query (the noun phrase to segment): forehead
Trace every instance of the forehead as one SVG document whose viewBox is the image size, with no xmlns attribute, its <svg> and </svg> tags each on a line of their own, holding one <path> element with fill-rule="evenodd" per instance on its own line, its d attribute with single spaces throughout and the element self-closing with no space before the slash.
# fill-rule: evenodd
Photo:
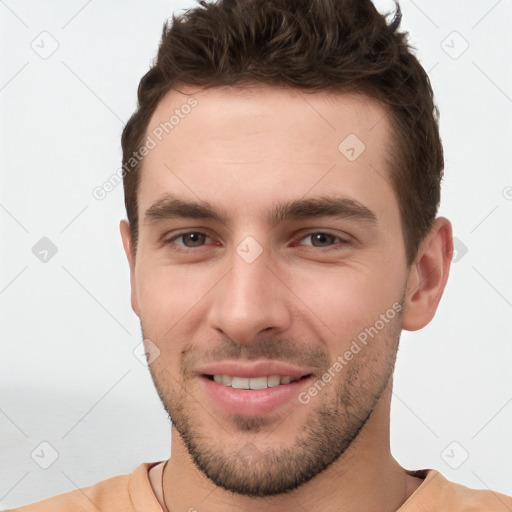
<svg viewBox="0 0 512 512">
<path fill-rule="evenodd" d="M 386 201 L 396 201 L 389 177 L 388 150 L 391 140 L 390 126 L 385 107 L 372 98 L 362 95 L 304 91 L 289 87 L 254 86 L 250 87 L 219 87 L 203 90 L 186 87 L 171 91 L 162 99 L 149 122 L 146 135 L 153 140 L 154 148 L 144 157 L 139 194 L 139 216 L 166 191 L 192 199 L 205 199 L 238 209 L 247 209 L 252 202 L 262 206 L 265 199 L 271 204 L 280 197 L 295 199 L 309 193 L 338 192 L 358 200 L 380 191 L 382 208 Z"/>
<path fill-rule="evenodd" d="M 286 86 L 249 85 L 216 87 L 203 90 L 187 86 L 176 90 L 172 89 L 159 103 L 148 125 L 148 134 L 163 127 L 163 137 L 170 142 L 182 143 L 193 132 L 208 133 L 211 139 L 226 138 L 232 140 L 246 136 L 265 138 L 271 135 L 276 144 L 281 144 L 284 152 L 293 143 L 304 152 L 310 152 L 316 148 L 323 152 L 328 145 L 332 152 L 332 143 L 353 132 L 365 143 L 379 142 L 389 134 L 386 107 L 376 100 L 364 94 L 303 90 Z M 305 147 L 300 143 L 306 140 L 315 140 L 315 148 Z M 162 126 L 172 118 L 171 127 Z M 202 140 L 202 144 L 209 145 L 209 140 Z"/>
</svg>

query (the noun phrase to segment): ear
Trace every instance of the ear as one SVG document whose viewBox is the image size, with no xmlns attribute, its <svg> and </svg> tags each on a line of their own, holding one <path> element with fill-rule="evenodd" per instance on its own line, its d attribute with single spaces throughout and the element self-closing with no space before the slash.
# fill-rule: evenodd
<svg viewBox="0 0 512 512">
<path fill-rule="evenodd" d="M 435 314 L 446 284 L 453 255 L 453 248 L 452 227 L 449 220 L 439 216 L 434 221 L 431 228 L 419 248 L 415 261 L 412 265 L 407 282 L 406 292 L 402 322 L 402 329 L 413 331 L 423 328 L 431 321 Z"/>
<path fill-rule="evenodd" d="M 137 297 L 136 289 L 135 266 L 135 258 L 129 224 L 126 220 L 121 220 L 120 225 L 120 231 L 125 254 L 128 260 L 130 271 L 131 295 L 131 303 L 133 311 L 140 317 L 140 312 Z"/>
</svg>

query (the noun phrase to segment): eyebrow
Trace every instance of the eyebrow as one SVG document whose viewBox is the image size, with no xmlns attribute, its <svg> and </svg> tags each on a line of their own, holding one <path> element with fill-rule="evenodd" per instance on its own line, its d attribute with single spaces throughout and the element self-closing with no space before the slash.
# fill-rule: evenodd
<svg viewBox="0 0 512 512">
<path fill-rule="evenodd" d="M 299 199 L 274 205 L 267 216 L 266 220 L 269 225 L 274 226 L 286 220 L 302 220 L 323 217 L 331 217 L 341 219 L 349 219 L 370 225 L 378 225 L 377 215 L 371 210 L 356 200 L 341 196 L 319 196 Z M 206 219 L 216 221 L 225 225 L 229 225 L 229 215 L 224 208 L 215 206 L 205 200 L 196 202 L 181 199 L 170 194 L 166 195 L 154 202 L 145 212 L 144 223 L 153 224 L 163 220 L 179 218 Z"/>
</svg>

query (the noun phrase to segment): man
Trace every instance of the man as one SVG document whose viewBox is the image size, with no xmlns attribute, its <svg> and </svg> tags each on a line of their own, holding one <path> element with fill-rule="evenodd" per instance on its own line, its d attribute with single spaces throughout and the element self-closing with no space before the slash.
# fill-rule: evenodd
<svg viewBox="0 0 512 512">
<path fill-rule="evenodd" d="M 165 27 L 156 63 L 141 81 L 138 92 L 139 106 L 123 131 L 123 170 L 128 222 L 122 220 L 120 230 L 131 273 L 132 306 L 141 323 L 150 371 L 161 400 L 173 423 L 172 456 L 166 461 L 139 464 L 132 474 L 117 477 L 18 509 L 22 512 L 88 510 L 153 512 L 162 511 L 403 511 L 512 510 L 512 498 L 490 491 L 476 491 L 448 481 L 436 470 L 405 470 L 390 455 L 389 422 L 393 372 L 401 330 L 420 330 L 433 319 L 447 281 L 453 251 L 451 223 L 437 216 L 444 160 L 431 88 L 427 75 L 407 46 L 405 35 L 399 32 L 400 10 L 389 25 L 368 0 L 225 0 L 195 8 Z"/>
</svg>

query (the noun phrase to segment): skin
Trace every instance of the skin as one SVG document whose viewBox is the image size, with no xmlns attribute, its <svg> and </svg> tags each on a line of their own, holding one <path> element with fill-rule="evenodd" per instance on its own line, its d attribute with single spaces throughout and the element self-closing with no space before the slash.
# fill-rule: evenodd
<svg viewBox="0 0 512 512">
<path fill-rule="evenodd" d="M 191 92 L 199 104 L 145 157 L 138 196 L 139 238 L 135 255 L 127 221 L 121 221 L 120 230 L 130 268 L 133 311 L 140 317 L 143 336 L 161 351 L 149 368 L 165 408 L 174 418 L 171 453 L 164 475 L 165 500 L 169 509 L 221 511 L 296 511 L 299 503 L 308 512 L 340 511 L 396 511 L 423 481 L 408 474 L 390 455 L 389 423 L 393 368 L 401 329 L 420 330 L 433 319 L 447 281 L 453 249 L 451 223 L 439 216 L 421 245 L 414 263 L 407 267 L 397 198 L 390 183 L 387 150 L 391 141 L 391 128 L 384 107 L 369 97 L 321 92 L 309 94 L 291 88 L 257 87 L 171 90 L 158 106 L 149 124 L 148 134 L 188 101 Z M 404 307 L 307 405 L 294 399 L 257 419 L 228 414 L 206 396 L 193 370 L 216 355 L 227 355 L 226 347 L 238 347 L 243 355 L 264 359 L 263 347 L 284 361 L 292 357 L 308 366 L 317 380 L 351 345 L 352 341 L 398 302 Z M 230 463 L 235 480 L 252 482 L 272 474 L 270 482 L 301 468 L 300 459 L 280 468 L 281 456 L 302 450 L 308 429 L 316 432 L 336 457 L 324 469 L 291 491 L 266 497 L 253 497 L 231 492 L 216 484 L 198 468 L 176 426 L 192 435 L 200 452 Z M 376 225 L 331 217 L 285 221 L 273 227 L 265 220 L 274 203 L 334 193 L 356 200 L 376 213 Z M 145 211 L 166 192 L 190 201 L 205 200 L 227 211 L 228 225 L 207 219 L 178 218 L 146 223 Z M 367 148 L 355 161 L 349 161 L 337 148 L 348 134 L 356 134 Z M 248 236 L 255 238 L 263 252 L 250 264 L 238 255 L 235 248 Z M 150 479 L 158 500 L 163 503 L 160 485 L 162 464 L 151 469 Z M 187 230 L 208 235 L 197 243 L 179 237 L 167 245 L 161 242 Z M 317 241 L 313 235 L 320 232 L 335 236 Z M 312 448 L 304 457 L 320 458 Z M 250 448 L 251 458 L 240 457 Z M 347 437 L 345 447 L 337 440 Z"/>
</svg>

